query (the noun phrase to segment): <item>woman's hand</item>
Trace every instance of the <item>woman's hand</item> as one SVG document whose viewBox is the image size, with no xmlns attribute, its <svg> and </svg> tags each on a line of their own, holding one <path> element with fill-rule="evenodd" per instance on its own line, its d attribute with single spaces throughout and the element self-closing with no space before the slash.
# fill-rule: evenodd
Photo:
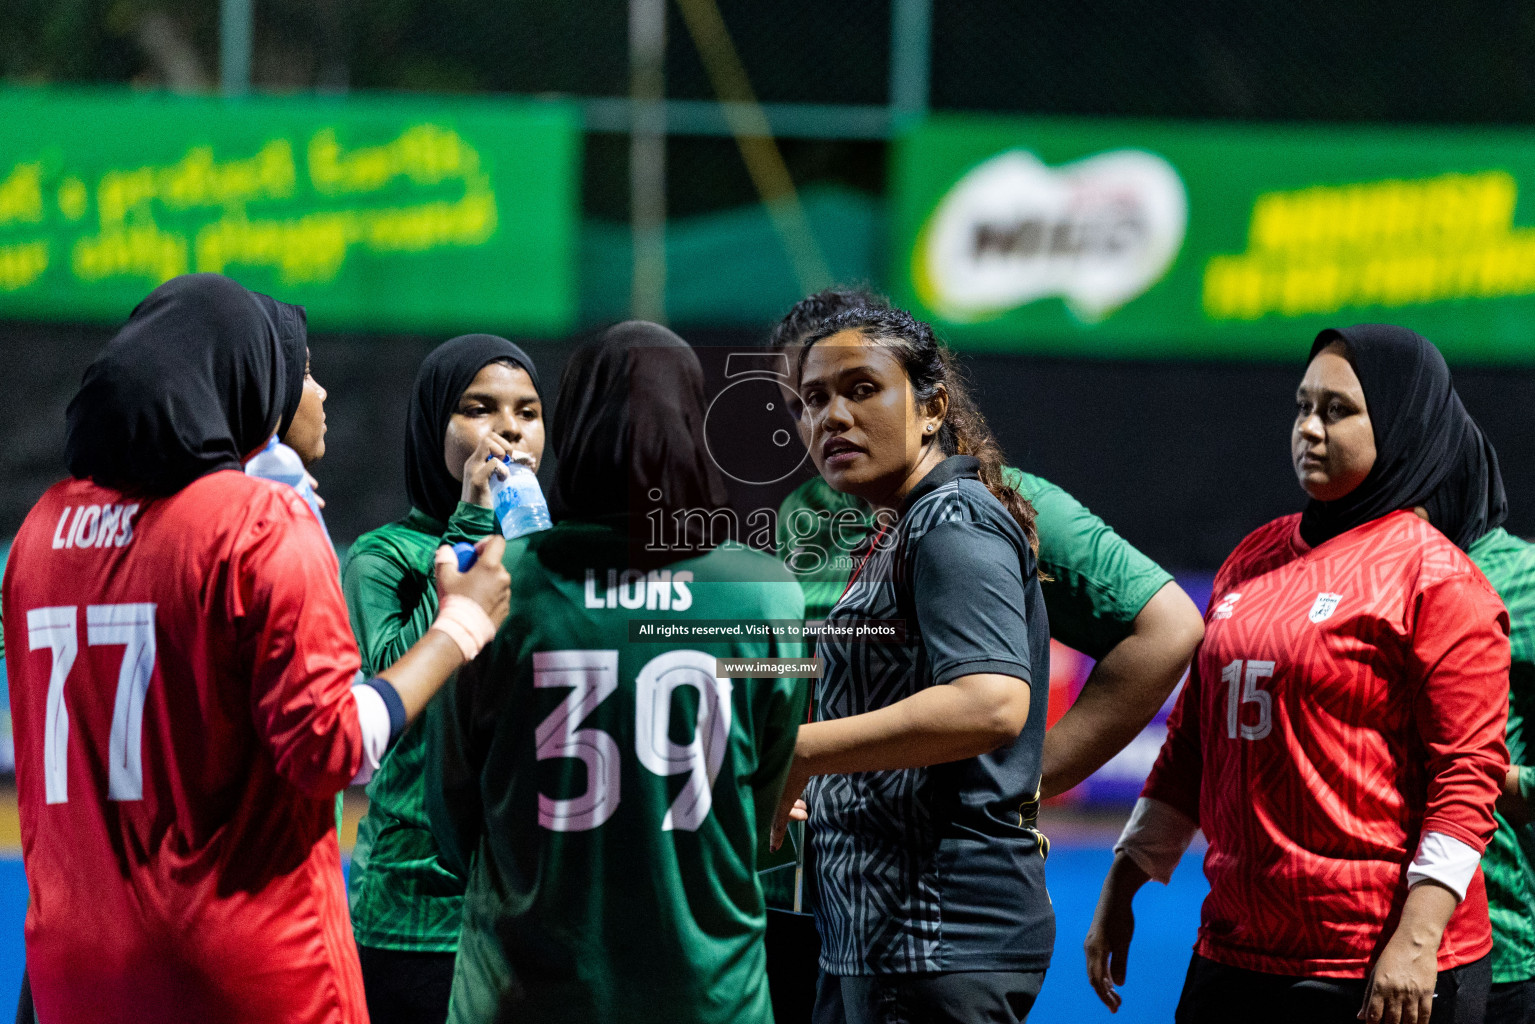
<svg viewBox="0 0 1535 1024">
<path fill-rule="evenodd" d="M 1437 950 L 1425 951 L 1397 938 L 1399 929 L 1382 953 L 1369 980 L 1364 1004 L 1358 1016 L 1370 1024 L 1425 1024 L 1431 1015 L 1433 995 L 1437 980 Z"/>
<path fill-rule="evenodd" d="M 486 613 L 497 628 L 504 622 L 509 612 L 509 591 L 510 577 L 502 562 L 506 541 L 498 534 L 492 534 L 475 545 L 477 560 L 466 572 L 458 572 L 456 557 L 440 558 L 435 565 L 439 599 L 454 594 L 465 596 L 475 601 Z"/>
<path fill-rule="evenodd" d="M 309 485 L 315 496 L 316 502 L 322 510 L 326 505 L 324 498 L 319 494 L 318 487 L 318 481 L 313 475 L 306 472 L 306 477 Z"/>
<path fill-rule="evenodd" d="M 1423 881 L 1413 886 L 1404 905 L 1401 920 L 1368 978 L 1364 1002 L 1357 1016 L 1368 1024 L 1427 1024 L 1431 1016 L 1438 971 L 1437 956 L 1444 929 L 1457 903 L 1457 897 L 1452 891 L 1432 881 Z"/>
<path fill-rule="evenodd" d="M 494 628 L 488 629 L 488 636 L 477 624 L 445 611 L 427 632 L 400 659 L 378 674 L 394 686 L 409 722 L 415 720 L 433 696 L 471 654 L 465 650 L 466 642 L 483 644 L 494 636 Z M 507 617 L 509 610 L 509 575 L 502 563 L 506 542 L 498 535 L 492 535 L 476 545 L 478 560 L 467 572 L 459 572 L 453 549 L 445 545 L 439 548 L 434 559 L 438 594 L 444 603 L 453 596 L 468 598 L 479 606 L 489 618 L 491 627 L 498 627 Z M 444 618 L 450 620 L 456 628 L 442 628 Z"/>
<path fill-rule="evenodd" d="M 1125 984 L 1128 952 L 1134 932 L 1133 896 L 1149 877 L 1128 857 L 1122 853 L 1117 855 L 1105 880 L 1084 945 L 1089 984 L 1111 1013 L 1117 1012 L 1123 1000 L 1114 986 Z"/>
<path fill-rule="evenodd" d="M 461 500 L 466 503 L 479 505 L 486 508 L 492 507 L 489 485 L 493 474 L 503 479 L 507 477 L 508 471 L 501 459 L 509 457 L 531 468 L 535 465 L 533 457 L 526 452 L 515 451 L 505 439 L 495 433 L 488 433 L 481 440 L 464 466 Z"/>
<path fill-rule="evenodd" d="M 1123 1001 L 1115 986 L 1125 984 L 1128 952 L 1134 932 L 1134 916 L 1130 900 L 1109 900 L 1101 896 L 1096 908 L 1093 920 L 1084 942 L 1087 972 L 1090 985 L 1111 1013 L 1116 1012 Z"/>
<path fill-rule="evenodd" d="M 781 847 L 790 822 L 808 820 L 808 808 L 801 796 L 810 776 L 803 771 L 803 762 L 797 757 L 791 765 L 770 830 L 770 849 L 776 851 Z"/>
</svg>

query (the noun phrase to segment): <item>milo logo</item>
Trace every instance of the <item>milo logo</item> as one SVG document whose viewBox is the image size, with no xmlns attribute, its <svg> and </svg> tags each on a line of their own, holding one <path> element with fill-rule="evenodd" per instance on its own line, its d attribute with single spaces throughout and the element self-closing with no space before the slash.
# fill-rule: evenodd
<svg viewBox="0 0 1535 1024">
<path fill-rule="evenodd" d="M 1181 179 L 1167 160 L 1149 152 L 1127 149 L 1102 153 L 1052 169 L 1024 150 L 1007 151 L 970 170 L 940 201 L 919 236 L 913 256 L 913 280 L 922 303 L 952 321 L 975 321 L 991 318 L 1040 299 L 1059 296 L 1080 320 L 1095 323 L 1147 290 L 1167 272 L 1182 245 L 1187 222 L 1187 198 Z"/>
</svg>

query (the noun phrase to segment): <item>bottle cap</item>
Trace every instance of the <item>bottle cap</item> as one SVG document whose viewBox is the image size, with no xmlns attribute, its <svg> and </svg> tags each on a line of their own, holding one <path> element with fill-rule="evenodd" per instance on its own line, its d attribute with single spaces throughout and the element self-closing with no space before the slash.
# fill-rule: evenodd
<svg viewBox="0 0 1535 1024">
<path fill-rule="evenodd" d="M 466 572 L 474 565 L 477 559 L 477 553 L 473 545 L 465 542 L 458 542 L 453 545 L 453 550 L 457 558 L 459 572 Z"/>
</svg>

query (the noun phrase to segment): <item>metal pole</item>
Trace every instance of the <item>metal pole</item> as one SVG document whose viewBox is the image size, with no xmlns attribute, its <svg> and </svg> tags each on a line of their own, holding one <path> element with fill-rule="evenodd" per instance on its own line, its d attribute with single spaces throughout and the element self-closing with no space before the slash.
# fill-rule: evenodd
<svg viewBox="0 0 1535 1024">
<path fill-rule="evenodd" d="M 889 92 L 893 126 L 899 128 L 919 120 L 927 113 L 930 99 L 931 30 L 932 14 L 932 0 L 893 0 L 892 13 Z"/>
<path fill-rule="evenodd" d="M 754 185 L 785 246 L 801 292 L 808 295 L 831 285 L 832 276 L 762 107 L 757 100 L 744 66 L 723 18 L 717 0 L 678 0 L 678 6 L 721 103 L 721 107 Z"/>
<path fill-rule="evenodd" d="M 666 257 L 665 246 L 666 197 L 666 113 L 664 97 L 664 70 L 666 35 L 666 0 L 629 0 L 629 45 L 631 109 L 630 194 L 633 270 L 631 282 L 631 314 L 635 319 L 665 322 Z"/>
<path fill-rule="evenodd" d="M 251 79 L 251 57 L 253 34 L 252 0 L 221 0 L 220 21 L 220 81 L 222 94 L 227 97 L 243 96 L 249 92 Z"/>
</svg>

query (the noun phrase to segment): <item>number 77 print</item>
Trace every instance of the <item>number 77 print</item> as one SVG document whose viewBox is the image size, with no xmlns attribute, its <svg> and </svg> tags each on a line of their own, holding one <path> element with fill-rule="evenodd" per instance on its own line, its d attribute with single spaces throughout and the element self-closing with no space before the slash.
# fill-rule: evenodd
<svg viewBox="0 0 1535 1024">
<path fill-rule="evenodd" d="M 87 646 L 123 645 L 125 649 L 119 672 L 109 740 L 109 800 L 138 801 L 143 795 L 141 744 L 143 708 L 156 657 L 155 603 L 86 606 Z M 69 722 L 64 686 L 78 656 L 78 606 L 52 606 L 27 611 L 29 650 L 50 649 L 52 660 L 46 704 L 44 748 L 45 798 L 48 805 L 68 802 L 67 779 Z"/>
</svg>

